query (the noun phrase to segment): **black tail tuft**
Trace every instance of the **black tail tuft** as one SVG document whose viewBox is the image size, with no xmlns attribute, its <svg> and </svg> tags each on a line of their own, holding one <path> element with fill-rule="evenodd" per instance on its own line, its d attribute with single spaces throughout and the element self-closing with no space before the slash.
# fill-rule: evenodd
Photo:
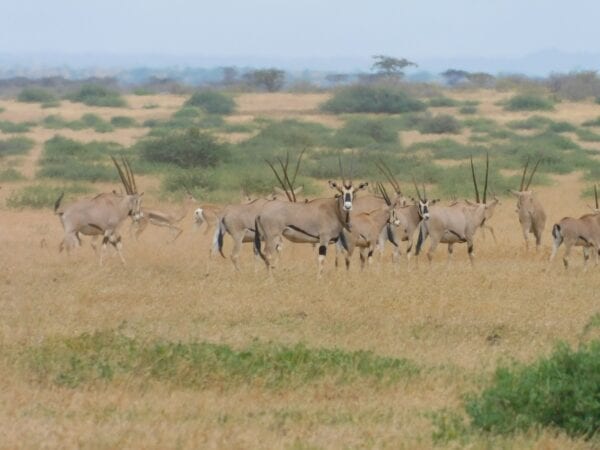
<svg viewBox="0 0 600 450">
<path fill-rule="evenodd" d="M 386 227 L 387 237 L 389 241 L 390 242 L 396 247 L 398 247 L 398 244 L 395 239 L 395 236 L 392 229 L 392 225 L 388 223 Z"/>
<path fill-rule="evenodd" d="M 419 228 L 419 233 L 415 250 L 415 256 L 418 256 L 420 252 L 425 239 L 424 232 L 424 226 L 421 222 L 421 224 Z"/>
<path fill-rule="evenodd" d="M 349 252 L 347 239 L 345 235 L 344 231 L 343 229 L 340 233 L 339 238 L 340 243 L 343 249 L 347 252 Z"/>
<path fill-rule="evenodd" d="M 266 259 L 261 249 L 260 225 L 260 216 L 257 216 L 255 220 L 255 227 L 254 244 L 253 242 L 254 248 L 254 253 L 259 255 L 260 256 L 262 260 L 266 262 Z"/>
<path fill-rule="evenodd" d="M 218 231 L 217 240 L 217 244 L 219 252 L 224 259 L 225 257 L 223 250 L 224 236 L 226 229 L 225 222 L 224 224 L 224 219 L 221 219 L 221 220 Z"/>
<path fill-rule="evenodd" d="M 555 224 L 552 229 L 552 236 L 554 237 L 555 241 L 558 241 L 559 245 L 562 243 L 563 239 L 563 237 L 561 233 L 561 228 L 559 224 Z"/>
</svg>

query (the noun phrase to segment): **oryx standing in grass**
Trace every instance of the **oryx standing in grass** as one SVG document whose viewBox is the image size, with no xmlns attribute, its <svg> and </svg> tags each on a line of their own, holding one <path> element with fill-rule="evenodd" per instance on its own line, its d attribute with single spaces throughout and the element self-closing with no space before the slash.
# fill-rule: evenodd
<svg viewBox="0 0 600 450">
<path fill-rule="evenodd" d="M 239 257 L 243 243 L 254 242 L 255 236 L 255 227 L 256 217 L 266 204 L 276 200 L 268 198 L 260 198 L 248 203 L 237 205 L 232 205 L 225 208 L 220 214 L 217 228 L 214 235 L 213 243 L 211 255 L 218 251 L 224 258 L 223 250 L 223 241 L 225 233 L 230 234 L 234 243 L 231 255 L 231 259 L 236 270 L 239 270 Z M 288 174 L 289 158 L 289 152 L 286 156 L 285 162 L 278 159 L 282 172 L 281 176 L 277 171 L 275 167 L 271 162 L 267 161 L 269 165 L 283 189 L 284 194 L 288 200 L 283 203 L 293 202 L 295 203 L 297 199 L 297 194 L 301 191 L 302 187 L 296 187 L 295 183 L 304 150 L 299 155 L 293 175 L 289 178 Z M 278 249 L 281 249 L 281 243 L 279 243 Z M 254 250 L 256 257 L 259 254 Z"/>
<path fill-rule="evenodd" d="M 398 223 L 396 218 L 395 209 L 400 206 L 392 201 L 383 186 L 380 182 L 378 188 L 384 200 L 385 204 L 370 211 L 358 213 L 354 212 L 352 216 L 352 226 L 348 229 L 342 229 L 341 233 L 336 245 L 343 247 L 346 252 L 345 257 L 346 269 L 349 269 L 351 258 L 355 249 L 359 248 L 361 264 L 361 271 L 368 260 L 369 266 L 372 261 L 372 256 L 376 246 L 382 233 L 386 234 L 386 229 L 391 223 L 397 227 Z M 393 236 L 389 236 L 393 244 L 398 246 L 393 240 Z M 337 265 L 337 252 L 336 254 L 336 267 Z"/>
<path fill-rule="evenodd" d="M 189 210 L 198 203 L 189 190 L 187 190 L 187 194 L 179 211 L 164 211 L 157 209 L 142 208 L 138 219 L 132 220 L 130 228 L 130 234 L 134 229 L 136 241 L 150 223 L 155 226 L 168 228 L 174 232 L 172 241 L 175 241 L 184 230 L 177 225 L 187 216 Z"/>
<path fill-rule="evenodd" d="M 55 203 L 54 211 L 59 217 L 63 226 L 65 234 L 59 248 L 61 252 L 64 248 L 68 251 L 81 244 L 79 234 L 94 236 L 103 235 L 102 248 L 100 254 L 100 265 L 108 243 L 115 247 L 123 264 L 124 260 L 121 252 L 122 244 L 118 229 L 124 220 L 129 216 L 136 218 L 140 213 L 142 194 L 138 194 L 134 176 L 128 161 L 123 158 L 122 161 L 125 171 L 120 166 L 116 159 L 112 157 L 113 162 L 118 172 L 126 191 L 125 195 L 114 193 L 100 194 L 93 198 L 79 200 L 62 209 L 60 205 L 64 192 Z"/>
<path fill-rule="evenodd" d="M 487 204 L 478 202 L 477 204 L 460 206 L 435 206 L 425 211 L 421 211 L 422 220 L 415 254 L 418 255 L 427 236 L 431 236 L 431 245 L 427 253 L 428 260 L 431 262 L 435 249 L 439 243 L 448 244 L 448 262 L 450 262 L 453 251 L 453 244 L 458 243 L 467 243 L 468 255 L 472 265 L 474 261 L 474 237 L 477 230 L 484 223 Z M 474 186 L 479 201 L 478 189 L 472 158 L 471 159 L 471 167 Z M 486 171 L 484 192 L 486 196 L 489 165 L 486 165 Z M 426 196 L 422 197 L 415 182 L 421 205 L 426 204 Z"/>
<path fill-rule="evenodd" d="M 529 163 L 529 157 L 524 167 L 519 191 L 509 190 L 513 195 L 517 197 L 517 211 L 527 249 L 529 248 L 529 239 L 528 234 L 533 233 L 536 239 L 536 252 L 541 244 L 542 234 L 545 226 L 546 218 L 546 214 L 542 205 L 535 195 L 533 191 L 529 189 L 534 174 L 542 158 L 538 159 L 530 175 L 527 183 L 525 186 L 525 179 Z"/>
<path fill-rule="evenodd" d="M 254 247 L 264 261 L 269 271 L 274 267 L 274 256 L 284 237 L 292 242 L 318 244 L 318 275 L 321 275 L 328 245 L 338 239 L 343 228 L 351 228 L 351 213 L 356 192 L 367 187 L 368 183 L 361 183 L 358 187 L 354 187 L 352 179 L 346 180 L 344 176 L 340 159 L 340 170 L 343 184 L 339 185 L 334 181 L 329 180 L 329 186 L 339 193 L 333 198 L 317 199 L 303 203 L 287 202 L 275 200 L 266 204 L 260 212 L 256 219 L 256 229 Z M 261 241 L 264 241 L 264 253 L 261 248 Z"/>
<path fill-rule="evenodd" d="M 587 269 L 590 248 L 595 252 L 595 263 L 598 264 L 598 258 L 600 251 L 600 209 L 598 197 L 597 186 L 594 186 L 595 202 L 595 207 L 592 212 L 584 215 L 578 218 L 565 217 L 552 227 L 553 245 L 553 249 L 550 258 L 550 263 L 554 258 L 560 246 L 564 241 L 565 247 L 565 252 L 563 258 L 564 267 L 568 269 L 570 251 L 573 246 L 582 246 L 584 257 L 584 268 Z"/>
</svg>

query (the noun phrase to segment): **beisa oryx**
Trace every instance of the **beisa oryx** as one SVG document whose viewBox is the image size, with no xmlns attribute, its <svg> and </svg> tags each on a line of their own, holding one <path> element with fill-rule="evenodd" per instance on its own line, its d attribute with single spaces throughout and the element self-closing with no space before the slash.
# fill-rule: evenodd
<svg viewBox="0 0 600 450">
<path fill-rule="evenodd" d="M 345 178 L 340 158 L 340 172 L 342 180 L 342 184 L 329 180 L 329 186 L 338 192 L 334 198 L 327 198 L 317 199 L 303 203 L 289 202 L 275 200 L 266 204 L 260 212 L 256 219 L 256 229 L 254 247 L 265 263 L 270 273 L 274 265 L 275 253 L 283 238 L 295 243 L 305 243 L 318 244 L 318 276 L 321 276 L 328 245 L 337 241 L 343 228 L 351 229 L 351 213 L 356 192 L 367 187 L 369 183 L 362 183 L 354 188 L 351 172 L 349 179 Z M 261 242 L 264 242 L 264 252 L 261 248 Z"/>
<path fill-rule="evenodd" d="M 255 236 L 255 227 L 256 217 L 266 204 L 274 200 L 274 198 L 259 198 L 247 203 L 228 206 L 221 211 L 218 220 L 218 224 L 214 235 L 211 255 L 218 252 L 224 257 L 223 250 L 224 236 L 227 232 L 233 239 L 233 247 L 231 255 L 231 260 L 234 265 L 235 269 L 239 271 L 239 257 L 243 243 L 254 242 Z M 296 187 L 295 182 L 304 152 L 304 149 L 300 154 L 296 163 L 295 171 L 291 177 L 288 175 L 289 157 L 289 152 L 286 156 L 285 162 L 280 159 L 278 161 L 282 171 L 281 176 L 277 171 L 275 167 L 271 162 L 267 161 L 267 163 L 273 171 L 278 181 L 283 188 L 287 201 L 283 202 L 296 202 L 298 198 L 297 196 L 303 187 Z M 279 245 L 277 250 L 281 250 L 281 245 Z M 258 257 L 258 253 L 254 250 L 256 256 Z"/>
<path fill-rule="evenodd" d="M 79 235 L 102 236 L 102 248 L 100 254 L 100 265 L 109 242 L 116 249 L 123 263 L 121 236 L 118 231 L 121 224 L 129 216 L 136 218 L 141 214 L 140 210 L 143 193 L 138 193 L 133 172 L 128 161 L 122 157 L 123 171 L 116 159 L 112 157 L 113 161 L 127 194 L 108 193 L 100 194 L 91 199 L 82 199 L 70 204 L 64 208 L 60 207 L 64 192 L 55 203 L 54 211 L 59 217 L 64 230 L 64 237 L 59 246 L 61 252 L 64 248 L 68 251 L 81 244 Z"/>
<path fill-rule="evenodd" d="M 372 210 L 358 213 L 353 211 L 351 227 L 342 230 L 336 245 L 343 247 L 346 252 L 345 257 L 346 269 L 349 269 L 351 258 L 355 249 L 359 248 L 360 259 L 361 263 L 361 271 L 364 267 L 366 262 L 371 264 L 372 260 L 372 256 L 382 233 L 386 233 L 387 227 L 391 224 L 398 225 L 395 210 L 399 205 L 392 202 L 383 185 L 378 182 L 378 188 L 385 202 L 383 206 L 380 206 Z M 389 237 L 394 245 L 398 245 L 393 241 L 393 237 Z M 337 253 L 336 255 L 336 267 L 337 265 Z"/>
<path fill-rule="evenodd" d="M 474 205 L 454 206 L 433 206 L 425 210 L 424 207 L 428 205 L 426 194 L 422 197 L 415 183 L 419 199 L 422 219 L 415 254 L 419 254 L 425 239 L 429 236 L 431 240 L 431 244 L 427 254 L 428 260 L 431 262 L 435 249 L 439 243 L 448 244 L 448 262 L 450 262 L 453 251 L 453 245 L 457 243 L 466 243 L 471 264 L 474 262 L 474 237 L 477 230 L 484 223 L 487 204 L 478 202 Z M 475 190 L 477 194 L 477 200 L 479 200 L 477 184 L 472 158 L 471 159 L 471 168 Z M 484 197 L 487 193 L 487 186 L 489 167 L 489 159 L 486 165 L 486 171 L 484 191 Z"/>
<path fill-rule="evenodd" d="M 546 214 L 541 203 L 532 190 L 528 190 L 536 170 L 542 158 L 538 159 L 530 175 L 526 185 L 525 180 L 529 163 L 529 157 L 524 167 L 519 191 L 509 190 L 513 195 L 517 197 L 517 211 L 527 249 L 529 248 L 529 233 L 534 234 L 536 241 L 536 252 L 541 244 L 542 234 L 545 226 L 546 218 Z"/>
<path fill-rule="evenodd" d="M 592 249 L 595 254 L 595 263 L 598 264 L 598 259 L 600 251 L 600 209 L 598 197 L 597 186 L 594 186 L 595 202 L 595 208 L 592 208 L 593 212 L 584 215 L 578 218 L 566 217 L 562 219 L 552 227 L 553 247 L 549 262 L 552 262 L 561 244 L 564 243 L 565 249 L 563 259 L 564 267 L 568 269 L 570 252 L 573 246 L 579 246 L 583 247 L 584 262 L 584 268 L 587 269 L 587 265 L 589 258 L 589 253 Z"/>
</svg>

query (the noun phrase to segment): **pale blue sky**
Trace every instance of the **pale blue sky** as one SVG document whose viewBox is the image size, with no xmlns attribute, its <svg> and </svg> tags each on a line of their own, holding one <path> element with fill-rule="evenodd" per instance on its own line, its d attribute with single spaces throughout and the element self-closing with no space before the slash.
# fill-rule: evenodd
<svg viewBox="0 0 600 450">
<path fill-rule="evenodd" d="M 177 55 L 283 57 L 299 58 L 314 57 L 366 57 L 380 53 L 420 60 L 424 58 L 469 56 L 488 57 L 520 56 L 543 49 L 596 53 L 600 52 L 600 2 L 588 0 L 553 1 L 525 0 L 384 1 L 322 0 L 277 1 L 273 0 L 217 0 L 213 1 L 163 0 L 3 0 L 0 9 L 0 53 L 80 53 L 91 52 L 129 54 L 135 53 Z"/>
</svg>

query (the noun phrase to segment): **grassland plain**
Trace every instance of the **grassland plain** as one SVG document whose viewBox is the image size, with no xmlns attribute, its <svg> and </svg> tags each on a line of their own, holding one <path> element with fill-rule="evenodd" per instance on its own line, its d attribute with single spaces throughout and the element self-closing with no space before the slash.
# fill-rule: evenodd
<svg viewBox="0 0 600 450">
<path fill-rule="evenodd" d="M 4 204 L 11 191 L 38 182 L 30 179 L 1 184 L 0 199 L 0 447 L 121 448 L 430 448 L 435 446 L 461 448 L 595 448 L 599 442 L 573 438 L 552 430 L 537 430 L 506 437 L 474 433 L 437 440 L 435 415 L 447 410 L 461 414 L 464 395 L 482 389 L 498 365 L 514 360 L 527 363 L 551 352 L 558 340 L 577 345 L 591 317 L 600 312 L 598 267 L 583 274 L 581 261 L 566 273 L 559 261 L 549 268 L 550 225 L 565 215 L 582 215 L 590 201 L 579 196 L 588 185 L 581 172 L 550 176 L 551 183 L 538 189 L 549 218 L 542 251 L 525 253 L 513 199 L 504 197 L 492 221 L 499 242 L 477 236 L 475 269 L 469 266 L 465 248 L 457 247 L 452 265 L 446 268 L 445 249 L 438 249 L 431 269 L 424 261 L 392 268 L 389 252 L 366 272 L 359 272 L 357 261 L 349 272 L 334 269 L 331 250 L 323 280 L 316 280 L 316 255 L 312 247 L 285 244 L 281 263 L 270 279 L 246 247 L 242 255 L 243 272 L 236 274 L 229 261 L 214 257 L 208 265 L 209 237 L 185 224 L 186 232 L 172 245 L 165 230 L 149 229 L 137 242 L 125 235 L 126 268 L 114 256 L 101 268 L 86 238 L 83 247 L 70 255 L 56 253 L 62 230 L 51 210 L 9 209 Z M 227 119 L 233 123 L 251 115 L 319 121 L 318 105 L 327 95 L 249 94 L 237 97 L 238 112 Z M 94 108 L 63 102 L 56 112 L 72 121 L 91 111 L 104 117 L 130 116 L 140 123 L 149 118 L 168 118 L 186 99 L 173 96 L 134 97 L 127 97 L 128 108 Z M 487 92 L 447 94 L 461 100 L 478 100 L 483 115 L 501 123 L 528 119 L 525 113 L 508 113 L 495 104 L 510 94 Z M 2 167 L 10 163 L 33 179 L 42 144 L 54 134 L 36 126 L 24 134 L 40 145 L 25 155 L 1 161 Z M 586 103 L 557 104 L 554 111 L 537 114 L 578 124 L 599 116 L 600 106 Z M 0 119 L 17 122 L 41 120 L 48 114 L 37 105 L 2 101 Z M 216 375 L 201 374 L 186 349 L 205 343 L 223 345 L 226 357 L 210 356 Z M 129 146 L 127 131 L 143 134 L 144 128 L 100 133 L 84 129 L 90 140 L 111 140 Z M 137 180 L 149 197 L 145 201 L 164 206 L 151 174 Z M 275 347 L 290 355 L 271 368 L 261 355 Z M 317 354 L 328 362 L 320 370 L 307 366 Z M 257 361 L 240 372 L 231 372 L 237 361 Z M 109 336 L 105 341 L 90 349 L 89 336 Z M 367 359 L 352 359 L 355 351 L 371 352 Z M 202 375 L 202 383 L 185 384 L 185 380 Z M 112 188 L 108 183 L 93 185 L 99 191 Z M 371 367 L 389 375 L 378 380 Z M 175 361 L 173 368 L 160 366 L 162 360 Z M 80 376 L 77 383 L 65 382 L 67 376 Z M 404 139 L 424 139 L 411 131 Z M 328 127 L 339 118 L 324 116 Z M 276 378 L 290 370 L 299 376 Z M 143 109 L 147 101 L 160 107 Z M 293 350 L 299 342 L 307 352 Z"/>
</svg>

